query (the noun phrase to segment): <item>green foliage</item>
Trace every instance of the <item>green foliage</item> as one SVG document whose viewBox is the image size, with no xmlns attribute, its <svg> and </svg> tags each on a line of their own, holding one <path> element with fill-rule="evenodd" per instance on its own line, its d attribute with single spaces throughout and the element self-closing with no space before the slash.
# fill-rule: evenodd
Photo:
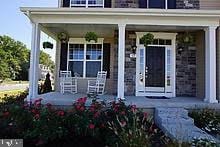
<svg viewBox="0 0 220 147">
<path fill-rule="evenodd" d="M 153 43 L 154 37 L 154 35 L 150 33 L 145 34 L 141 39 L 140 38 L 141 42 L 143 42 L 143 43 L 146 48 L 149 44 Z"/>
<path fill-rule="evenodd" d="M 53 44 L 50 42 L 43 42 L 43 48 L 46 49 L 53 49 Z"/>
<path fill-rule="evenodd" d="M 203 109 L 199 111 L 198 110 L 193 111 L 189 114 L 194 120 L 195 125 L 208 133 L 213 135 L 220 136 L 220 113 L 214 110 L 210 109 Z"/>
<path fill-rule="evenodd" d="M 86 41 L 89 42 L 93 40 L 93 41 L 97 42 L 98 38 L 97 34 L 94 32 L 87 32 L 85 36 Z"/>
<path fill-rule="evenodd" d="M 28 105 L 25 103 L 16 102 L 12 103 L 7 103 L 7 105 L 0 105 L 0 127 L 1 131 L 0 134 L 0 138 L 19 138 L 23 138 L 26 146 L 103 146 L 151 146 L 165 146 L 169 141 L 164 135 L 153 123 L 150 117 L 145 113 L 136 109 L 135 106 L 126 106 L 123 102 L 118 103 L 112 102 L 109 107 L 105 107 L 105 104 L 95 101 L 88 107 L 85 106 L 86 98 L 79 98 L 73 105 L 73 107 L 66 110 L 56 109 L 51 104 L 41 105 L 42 99 L 37 99 L 32 105 Z"/>
<path fill-rule="evenodd" d="M 192 147 L 220 147 L 220 145 L 215 142 L 216 141 L 205 139 L 194 139 L 192 143 Z"/>
<path fill-rule="evenodd" d="M 21 73 L 26 72 L 27 72 L 27 69 L 24 67 L 27 65 L 29 58 L 29 52 L 24 44 L 18 41 L 16 41 L 11 38 L 7 36 L 0 36 L 0 43 L 1 41 L 0 48 L 0 79 L 4 80 L 6 78 L 16 79 L 20 79 L 22 77 Z"/>
<path fill-rule="evenodd" d="M 0 36 L 0 81 L 4 80 L 7 78 L 9 78 L 15 80 L 28 80 L 28 74 L 30 55 L 30 50 L 22 43 L 18 41 L 16 41 L 8 36 Z M 52 61 L 50 56 L 42 51 L 40 53 L 40 63 L 50 67 L 52 69 L 54 69 L 54 62 Z"/>
<path fill-rule="evenodd" d="M 42 51 L 40 51 L 40 64 L 42 64 L 50 68 L 52 72 L 55 68 L 55 64 L 52 60 L 50 55 Z"/>
</svg>

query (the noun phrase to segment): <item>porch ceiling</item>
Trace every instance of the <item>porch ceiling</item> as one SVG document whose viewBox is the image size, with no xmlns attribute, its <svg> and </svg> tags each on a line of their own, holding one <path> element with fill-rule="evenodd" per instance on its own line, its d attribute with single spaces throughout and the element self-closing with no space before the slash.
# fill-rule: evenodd
<svg viewBox="0 0 220 147">
<path fill-rule="evenodd" d="M 75 37 L 83 37 L 86 33 L 87 32 L 91 32 L 89 31 L 96 32 L 100 37 L 104 38 L 109 37 L 114 37 L 114 31 L 118 29 L 118 26 L 116 25 L 111 25 L 103 24 L 105 25 L 97 24 L 66 24 L 48 23 L 44 23 L 42 24 L 41 24 L 47 34 L 48 34 L 48 32 L 52 33 L 56 36 L 58 33 L 63 32 L 68 32 L 69 36 L 74 38 Z M 127 25 L 125 29 L 129 31 L 144 32 L 150 31 L 155 32 L 182 32 L 186 31 L 191 32 L 200 30 L 204 29 L 204 27 L 188 26 L 168 26 L 150 25 Z"/>
</svg>

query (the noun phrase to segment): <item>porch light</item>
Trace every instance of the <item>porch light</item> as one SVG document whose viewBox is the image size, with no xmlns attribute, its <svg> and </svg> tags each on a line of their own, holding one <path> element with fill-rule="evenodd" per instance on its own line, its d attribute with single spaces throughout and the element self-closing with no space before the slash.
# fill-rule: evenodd
<svg viewBox="0 0 220 147">
<path fill-rule="evenodd" d="M 131 50 L 130 58 L 136 58 L 136 52 L 137 46 L 136 45 L 132 45 Z"/>
</svg>

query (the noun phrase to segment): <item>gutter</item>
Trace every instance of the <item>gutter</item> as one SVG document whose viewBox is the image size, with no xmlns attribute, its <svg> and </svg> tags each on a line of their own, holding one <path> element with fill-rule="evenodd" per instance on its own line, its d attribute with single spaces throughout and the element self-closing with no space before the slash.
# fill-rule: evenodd
<svg viewBox="0 0 220 147">
<path fill-rule="evenodd" d="M 32 14 L 53 15 L 55 14 L 60 15 L 64 14 L 67 15 L 71 15 L 73 14 L 78 15 L 104 15 L 104 16 L 108 15 L 121 16 L 129 16 L 127 15 L 134 16 L 138 15 L 141 16 L 180 16 L 185 17 L 183 16 L 198 17 L 213 17 L 220 18 L 220 11 L 218 10 L 200 10 L 180 9 L 147 9 L 129 8 L 125 8 L 127 9 L 121 8 L 73 8 L 48 8 L 30 7 L 21 7 L 20 10 L 28 16 L 27 12 L 31 13 Z"/>
</svg>

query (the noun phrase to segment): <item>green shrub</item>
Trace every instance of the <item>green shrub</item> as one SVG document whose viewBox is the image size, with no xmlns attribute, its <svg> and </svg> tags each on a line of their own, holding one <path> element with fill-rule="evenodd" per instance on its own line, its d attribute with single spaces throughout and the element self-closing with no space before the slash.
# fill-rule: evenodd
<svg viewBox="0 0 220 147">
<path fill-rule="evenodd" d="M 105 105 L 95 101 L 88 107 L 85 106 L 86 98 L 80 98 L 75 102 L 71 108 L 66 110 L 56 109 L 50 104 L 45 105 L 41 105 L 41 99 L 36 100 L 31 106 L 23 102 L 19 102 L 9 103 L 0 109 L 0 138 L 23 138 L 26 146 L 94 146 L 146 146 L 164 146 L 170 142 L 170 141 L 154 124 L 151 118 L 145 113 L 139 110 L 137 110 L 135 106 L 126 106 L 123 102 L 115 103 L 116 102 L 111 103 L 111 107 L 105 107 Z"/>
<path fill-rule="evenodd" d="M 189 114 L 194 120 L 195 125 L 208 133 L 213 135 L 220 136 L 220 113 L 214 110 L 210 109 L 203 109 L 199 111 L 193 111 Z"/>
</svg>

